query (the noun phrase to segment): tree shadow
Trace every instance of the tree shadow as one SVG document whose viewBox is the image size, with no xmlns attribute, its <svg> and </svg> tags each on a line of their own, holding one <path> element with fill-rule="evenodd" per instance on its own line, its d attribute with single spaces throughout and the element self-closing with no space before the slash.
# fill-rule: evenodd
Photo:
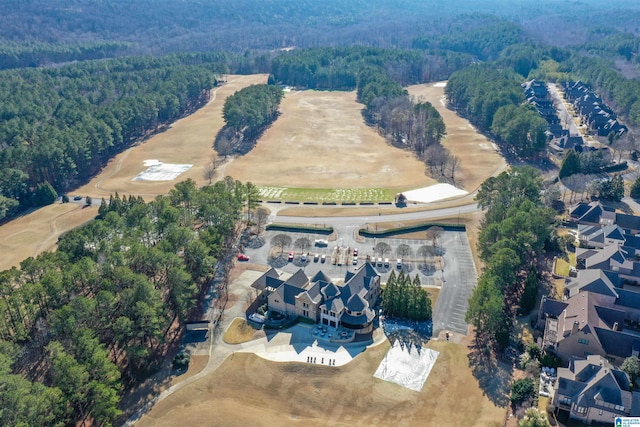
<svg viewBox="0 0 640 427">
<path fill-rule="evenodd" d="M 509 404 L 509 392 L 513 366 L 499 362 L 491 350 L 485 347 L 481 348 L 475 344 L 470 347 L 470 352 L 468 355 L 469 365 L 472 370 L 473 376 L 477 379 L 479 387 L 482 389 L 484 395 L 488 397 L 491 402 L 498 406 L 503 407 Z"/>
<path fill-rule="evenodd" d="M 632 209 L 624 202 L 620 201 L 621 202 L 617 202 L 608 200 L 600 200 L 600 202 L 604 206 L 608 208 L 610 208 L 621 211 L 625 214 L 633 215 L 634 213 Z"/>
</svg>

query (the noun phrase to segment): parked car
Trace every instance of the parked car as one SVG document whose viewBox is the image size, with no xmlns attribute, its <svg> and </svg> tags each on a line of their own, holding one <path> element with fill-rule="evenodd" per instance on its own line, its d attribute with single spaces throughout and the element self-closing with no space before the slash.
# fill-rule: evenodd
<svg viewBox="0 0 640 427">
<path fill-rule="evenodd" d="M 307 254 L 303 253 L 301 256 L 300 261 L 302 262 L 306 262 L 308 257 Z"/>
<path fill-rule="evenodd" d="M 320 257 L 320 256 L 317 252 L 314 256 L 314 262 L 318 262 L 318 261 Z"/>
<path fill-rule="evenodd" d="M 326 255 L 324 253 L 321 257 L 321 263 L 325 263 L 326 259 Z"/>
<path fill-rule="evenodd" d="M 397 259 L 397 261 L 396 265 L 397 269 L 402 269 L 402 259 Z"/>
<path fill-rule="evenodd" d="M 249 261 L 250 257 L 248 255 L 241 253 L 240 255 L 239 253 L 237 257 L 238 261 Z"/>
<path fill-rule="evenodd" d="M 357 265 L 358 263 L 358 258 L 359 257 L 355 256 L 353 258 L 352 264 L 353 262 L 353 265 Z"/>
<path fill-rule="evenodd" d="M 353 256 L 356 257 L 358 256 L 358 250 L 359 249 L 355 248 L 353 250 Z"/>
<path fill-rule="evenodd" d="M 388 268 L 390 264 L 389 261 L 388 257 L 387 259 L 386 257 L 384 260 L 384 267 Z"/>
<path fill-rule="evenodd" d="M 292 262 L 294 258 L 294 256 L 293 252 L 290 252 L 288 255 L 288 262 Z"/>
<path fill-rule="evenodd" d="M 259 324 L 263 324 L 265 320 L 265 317 L 257 313 L 253 313 L 248 316 L 248 320 Z"/>
<path fill-rule="evenodd" d="M 383 258 L 379 257 L 377 259 L 377 266 L 382 266 L 382 259 Z"/>
<path fill-rule="evenodd" d="M 324 239 L 316 239 L 314 243 L 316 245 L 314 246 L 319 246 L 324 247 L 328 246 L 328 240 Z"/>
</svg>

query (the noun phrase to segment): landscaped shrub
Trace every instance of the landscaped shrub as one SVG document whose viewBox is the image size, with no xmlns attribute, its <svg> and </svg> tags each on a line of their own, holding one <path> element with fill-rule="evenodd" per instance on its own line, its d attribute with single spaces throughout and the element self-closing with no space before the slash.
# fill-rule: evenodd
<svg viewBox="0 0 640 427">
<path fill-rule="evenodd" d="M 511 400 L 512 404 L 516 404 L 522 402 L 532 396 L 534 391 L 534 381 L 530 378 L 526 378 L 517 380 L 512 384 L 510 401 Z"/>
</svg>

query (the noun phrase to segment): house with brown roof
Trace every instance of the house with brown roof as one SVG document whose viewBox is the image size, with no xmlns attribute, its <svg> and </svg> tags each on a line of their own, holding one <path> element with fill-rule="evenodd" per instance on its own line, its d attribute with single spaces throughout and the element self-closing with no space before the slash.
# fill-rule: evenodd
<svg viewBox="0 0 640 427">
<path fill-rule="evenodd" d="M 353 330 L 357 333 L 367 333 L 373 331 L 373 322 L 375 315 L 374 307 L 381 295 L 380 276 L 371 263 L 367 262 L 353 272 L 348 271 L 345 276 L 344 283 L 335 283 L 321 271 L 309 279 L 301 268 L 286 280 L 280 280 L 276 270 L 272 269 L 265 273 L 252 284 L 254 288 L 262 291 L 267 294 L 267 300 L 269 309 L 280 313 L 288 317 L 302 317 L 323 325 L 336 328 L 343 327 Z"/>
<path fill-rule="evenodd" d="M 616 417 L 634 417 L 640 415 L 640 393 L 633 391 L 627 374 L 611 365 L 606 359 L 596 355 L 591 355 L 584 358 L 572 358 L 567 368 L 558 368 L 558 379 L 554 385 L 553 405 L 560 410 L 568 412 L 570 418 L 579 420 L 586 424 L 601 423 L 611 425 Z"/>
<path fill-rule="evenodd" d="M 563 301 L 544 299 L 541 305 L 539 320 L 545 324 L 542 342 L 544 350 L 554 353 L 566 364 L 573 357 L 586 357 L 590 355 L 600 355 L 616 365 L 621 365 L 625 358 L 633 355 L 638 356 L 640 349 L 640 335 L 622 330 L 626 315 L 625 311 L 615 307 L 613 297 L 588 291 L 583 291 Z"/>
</svg>

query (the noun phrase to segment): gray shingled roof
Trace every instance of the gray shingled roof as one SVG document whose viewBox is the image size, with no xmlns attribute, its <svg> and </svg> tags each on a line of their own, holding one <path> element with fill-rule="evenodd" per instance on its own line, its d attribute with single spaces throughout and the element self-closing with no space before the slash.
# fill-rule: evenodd
<svg viewBox="0 0 640 427">
<path fill-rule="evenodd" d="M 369 305 L 367 301 L 358 294 L 354 294 L 348 300 L 346 305 L 347 309 L 353 312 L 359 312 L 365 310 Z"/>
<path fill-rule="evenodd" d="M 256 289 L 263 290 L 267 287 L 271 287 L 275 289 L 283 283 L 283 281 L 279 279 L 279 275 L 275 268 L 271 268 L 257 279 L 251 286 Z"/>
<path fill-rule="evenodd" d="M 605 359 L 599 356 L 590 355 L 587 359 L 573 358 L 570 362 L 568 368 L 558 368 L 558 391 L 560 395 L 570 396 L 573 402 L 584 407 L 599 407 L 595 400 L 601 400 L 610 404 L 624 406 L 625 410 L 633 412 L 634 402 L 640 401 L 637 397 L 637 393 L 632 393 L 628 378 L 623 372 L 616 369 Z M 608 408 L 608 410 L 616 411 L 613 408 Z"/>
<path fill-rule="evenodd" d="M 598 338 L 605 353 L 619 357 L 624 358 L 631 356 L 634 345 L 634 342 L 640 341 L 640 337 L 634 336 L 621 331 L 614 331 L 596 327 L 594 331 Z"/>
<path fill-rule="evenodd" d="M 296 287 L 302 289 L 309 283 L 309 279 L 308 278 L 302 269 L 300 269 L 290 277 L 285 283 L 290 286 Z"/>
<path fill-rule="evenodd" d="M 620 306 L 632 308 L 636 309 L 640 309 L 640 292 L 635 292 L 630 290 L 624 289 L 618 289 L 618 297 L 616 300 L 615 304 Z"/>
</svg>

